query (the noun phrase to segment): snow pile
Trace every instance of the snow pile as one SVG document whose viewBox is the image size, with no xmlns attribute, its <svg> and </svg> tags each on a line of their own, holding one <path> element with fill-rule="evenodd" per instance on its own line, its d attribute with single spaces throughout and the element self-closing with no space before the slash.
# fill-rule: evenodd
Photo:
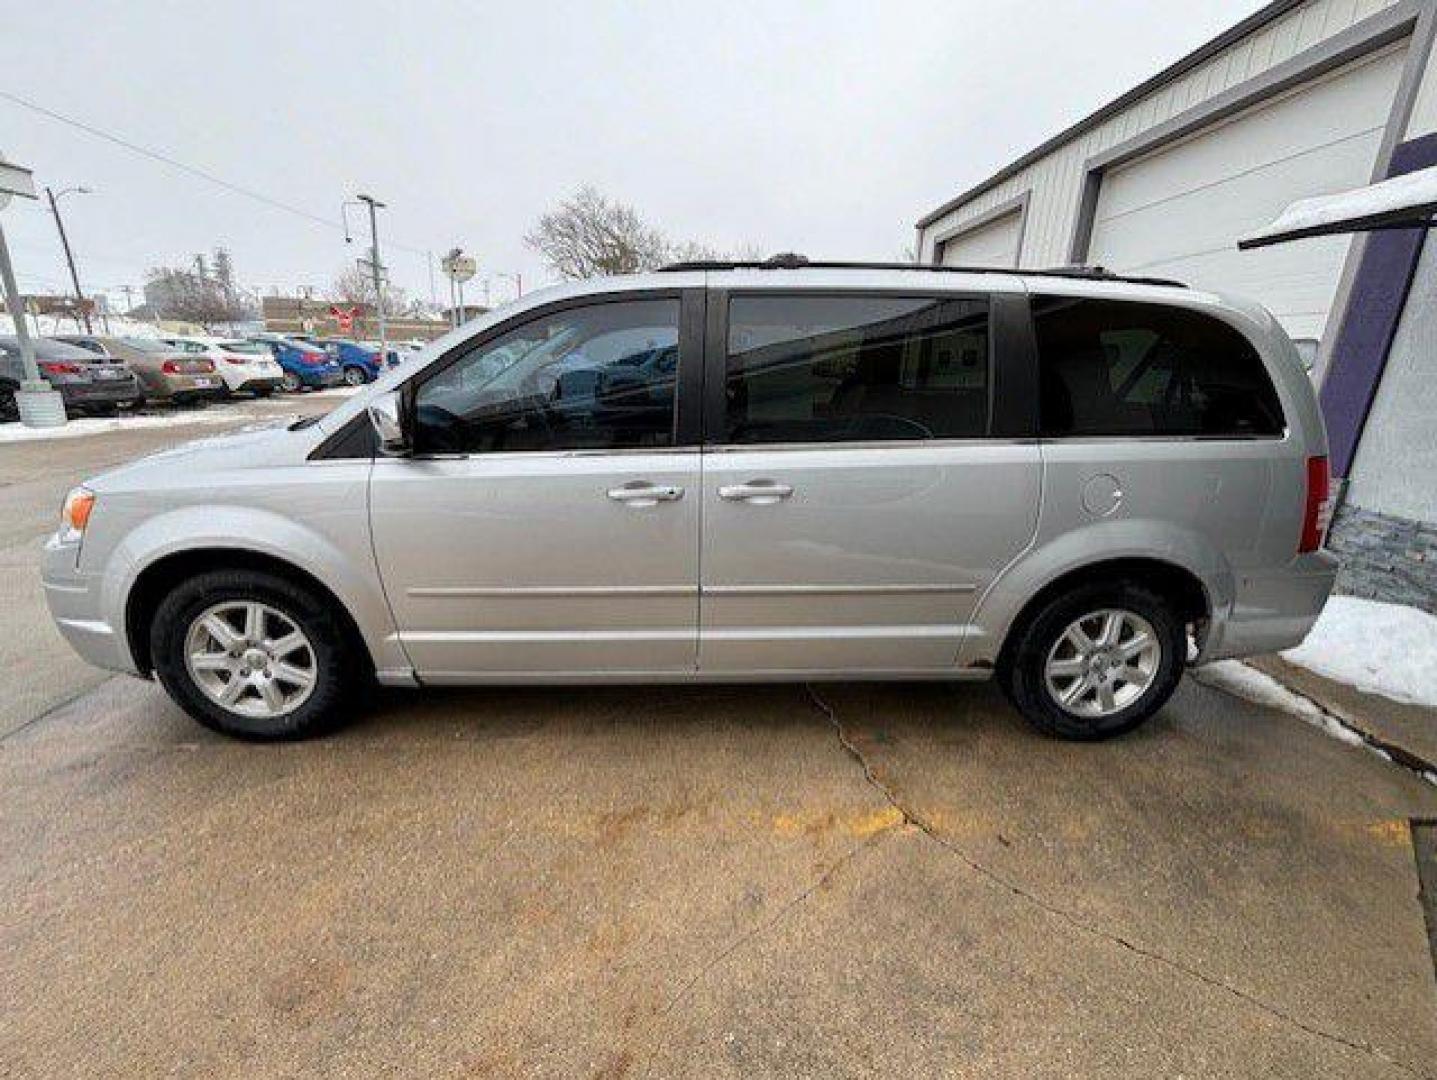
<svg viewBox="0 0 1437 1080">
<path fill-rule="evenodd" d="M 1344 743 L 1372 749 L 1385 758 L 1385 754 L 1369 746 L 1361 736 L 1326 713 L 1310 700 L 1295 693 L 1270 676 L 1236 660 L 1225 660 L 1199 668 L 1196 675 L 1199 681 L 1258 704 L 1277 709 L 1299 718 Z"/>
<path fill-rule="evenodd" d="M 1282 653 L 1283 658 L 1324 677 L 1402 702 L 1437 708 L 1437 617 L 1414 608 L 1347 596 L 1332 596 L 1312 632 L 1300 646 Z"/>
</svg>

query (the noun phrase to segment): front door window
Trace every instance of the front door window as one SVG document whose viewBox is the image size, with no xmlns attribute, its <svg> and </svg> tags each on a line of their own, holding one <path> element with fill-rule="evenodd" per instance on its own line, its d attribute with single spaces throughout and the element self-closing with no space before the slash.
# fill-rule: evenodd
<svg viewBox="0 0 1437 1080">
<path fill-rule="evenodd" d="M 420 452 L 477 453 L 548 450 L 665 448 L 674 444 L 680 304 L 676 298 L 598 303 L 546 315 L 474 348 L 418 388 L 415 405 L 416 447 Z"/>
</svg>

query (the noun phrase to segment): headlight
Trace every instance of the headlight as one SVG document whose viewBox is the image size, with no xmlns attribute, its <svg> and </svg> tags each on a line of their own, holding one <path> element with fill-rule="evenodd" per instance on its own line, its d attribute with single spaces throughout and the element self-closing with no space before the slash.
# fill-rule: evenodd
<svg viewBox="0 0 1437 1080">
<path fill-rule="evenodd" d="M 73 489 L 67 494 L 62 507 L 61 539 L 66 542 L 76 542 L 82 539 L 95 502 L 95 493 L 82 486 Z"/>
</svg>

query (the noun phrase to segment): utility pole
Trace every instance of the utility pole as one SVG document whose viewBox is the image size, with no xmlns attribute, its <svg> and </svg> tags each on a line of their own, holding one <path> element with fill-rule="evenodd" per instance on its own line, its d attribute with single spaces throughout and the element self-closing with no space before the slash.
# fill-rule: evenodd
<svg viewBox="0 0 1437 1080">
<path fill-rule="evenodd" d="M 73 255 L 58 207 L 58 200 L 69 193 L 89 194 L 91 190 L 82 186 L 63 189 L 57 194 L 48 185 L 45 190 L 60 237 L 68 265 L 76 300 L 83 315 L 85 333 L 92 333 L 91 320 L 81 288 Z"/>
<path fill-rule="evenodd" d="M 383 271 L 377 227 L 377 210 L 385 207 L 385 204 L 368 195 L 360 193 L 356 197 L 368 206 L 371 231 L 371 270 L 375 294 L 379 334 L 381 362 L 387 362 L 387 330 L 382 283 L 382 275 Z"/>
</svg>

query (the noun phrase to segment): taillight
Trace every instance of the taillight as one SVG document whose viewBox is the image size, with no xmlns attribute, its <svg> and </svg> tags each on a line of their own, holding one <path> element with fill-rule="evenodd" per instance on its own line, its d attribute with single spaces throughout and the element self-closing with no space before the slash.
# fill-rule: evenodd
<svg viewBox="0 0 1437 1080">
<path fill-rule="evenodd" d="M 1302 553 L 1314 552 L 1320 548 L 1332 516 L 1333 506 L 1329 460 L 1326 456 L 1308 457 L 1306 464 L 1306 498 L 1303 522 L 1298 551 Z"/>
<path fill-rule="evenodd" d="M 304 353 L 302 356 L 303 362 L 312 366 L 316 366 L 325 363 L 328 359 L 325 353 Z"/>
<path fill-rule="evenodd" d="M 234 356 L 223 356 L 224 361 L 230 364 L 238 366 L 243 366 L 248 362 L 246 358 Z"/>
<path fill-rule="evenodd" d="M 82 369 L 78 364 L 63 362 L 47 361 L 49 362 L 41 362 L 38 366 L 44 371 L 53 374 L 80 374 Z"/>
<path fill-rule="evenodd" d="M 167 360 L 162 363 L 162 371 L 166 374 L 177 375 L 181 373 L 181 364 L 175 360 Z"/>
</svg>

